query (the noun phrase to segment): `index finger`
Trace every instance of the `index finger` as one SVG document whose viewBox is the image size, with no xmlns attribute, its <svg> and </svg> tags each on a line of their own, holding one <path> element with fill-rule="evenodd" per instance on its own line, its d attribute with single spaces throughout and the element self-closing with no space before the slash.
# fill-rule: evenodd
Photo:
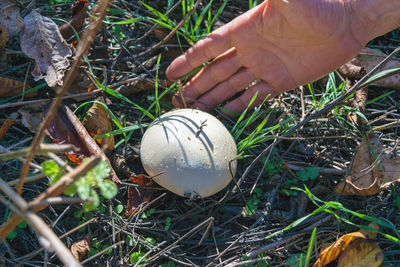
<svg viewBox="0 0 400 267">
<path fill-rule="evenodd" d="M 214 58 L 228 50 L 232 46 L 230 29 L 225 25 L 211 33 L 197 42 L 194 46 L 189 49 L 182 55 L 177 58 L 171 63 L 166 72 L 167 78 L 172 81 L 176 80 L 202 64 Z"/>
</svg>

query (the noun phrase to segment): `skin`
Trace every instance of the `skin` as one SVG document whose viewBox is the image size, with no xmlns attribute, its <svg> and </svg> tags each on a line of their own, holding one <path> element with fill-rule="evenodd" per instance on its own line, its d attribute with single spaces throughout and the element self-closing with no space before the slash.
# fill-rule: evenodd
<svg viewBox="0 0 400 267">
<path fill-rule="evenodd" d="M 273 97 L 281 93 L 318 79 L 342 65 L 355 56 L 369 40 L 394 28 L 400 20 L 398 12 L 391 14 L 397 21 L 391 25 L 383 24 L 378 29 L 375 22 L 385 15 L 385 10 L 371 12 L 396 1 L 388 0 L 365 1 L 349 0 L 290 0 L 289 3 L 281 0 L 268 0 L 216 30 L 198 42 L 183 55 L 175 59 L 167 69 L 167 77 L 171 80 L 177 80 L 205 62 L 212 61 L 188 81 L 183 88 L 185 99 L 192 106 L 206 111 L 222 103 L 224 107 L 239 113 L 244 110 L 255 93 L 259 93 L 254 105 L 259 105 L 268 94 Z M 181 107 L 181 102 L 174 98 L 172 103 L 177 107 Z M 386 8 L 393 11 L 393 5 Z"/>
</svg>

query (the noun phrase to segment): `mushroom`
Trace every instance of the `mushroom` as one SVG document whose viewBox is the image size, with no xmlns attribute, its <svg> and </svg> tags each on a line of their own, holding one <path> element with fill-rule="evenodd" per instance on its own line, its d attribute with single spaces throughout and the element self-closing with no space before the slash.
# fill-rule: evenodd
<svg viewBox="0 0 400 267">
<path fill-rule="evenodd" d="M 142 164 L 146 172 L 161 186 L 181 196 L 190 197 L 206 197 L 215 194 L 227 186 L 236 172 L 237 162 L 236 164 L 237 149 L 234 139 L 224 125 L 215 117 L 205 112 L 194 109 L 177 109 L 164 114 L 150 124 L 142 139 L 140 153 Z"/>
</svg>

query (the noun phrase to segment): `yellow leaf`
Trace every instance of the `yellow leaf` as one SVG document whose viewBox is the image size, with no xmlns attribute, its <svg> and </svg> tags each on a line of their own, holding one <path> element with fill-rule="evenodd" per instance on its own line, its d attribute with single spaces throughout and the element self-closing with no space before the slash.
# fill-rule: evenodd
<svg viewBox="0 0 400 267">
<path fill-rule="evenodd" d="M 379 246 L 378 242 L 375 242 L 363 239 L 359 239 L 352 242 L 348 248 L 343 252 L 339 259 L 338 267 L 377 267 L 381 265 L 383 261 L 383 253 Z"/>
<path fill-rule="evenodd" d="M 368 231 L 369 230 L 360 229 L 359 231 L 346 234 L 342 236 L 336 241 L 328 247 L 321 252 L 317 260 L 312 267 L 320 267 L 324 266 L 337 259 L 340 254 L 354 241 L 358 239 L 374 238 L 376 236 L 376 232 Z M 379 227 L 376 223 L 370 223 L 368 226 L 378 231 Z"/>
</svg>

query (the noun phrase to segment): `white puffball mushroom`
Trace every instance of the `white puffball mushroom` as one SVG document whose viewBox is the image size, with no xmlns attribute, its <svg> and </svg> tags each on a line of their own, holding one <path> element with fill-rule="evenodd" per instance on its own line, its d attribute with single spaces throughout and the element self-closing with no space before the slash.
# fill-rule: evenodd
<svg viewBox="0 0 400 267">
<path fill-rule="evenodd" d="M 142 139 L 140 151 L 140 155 L 143 167 L 150 176 L 154 176 L 153 180 L 163 187 L 181 196 L 192 197 L 206 197 L 215 194 L 228 185 L 236 171 L 236 164 L 237 149 L 234 139 L 224 125 L 215 117 L 205 112 L 194 109 L 177 109 L 164 114 L 155 120 L 147 129 Z"/>
</svg>

